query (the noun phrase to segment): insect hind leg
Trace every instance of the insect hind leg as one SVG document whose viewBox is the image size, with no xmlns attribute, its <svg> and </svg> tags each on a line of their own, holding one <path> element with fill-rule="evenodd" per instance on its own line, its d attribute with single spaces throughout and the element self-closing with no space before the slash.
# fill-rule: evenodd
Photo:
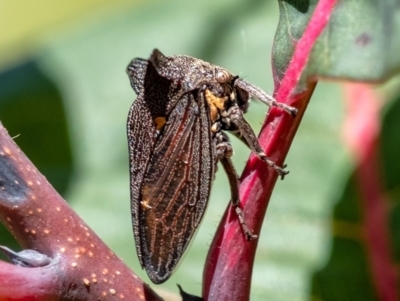
<svg viewBox="0 0 400 301">
<path fill-rule="evenodd" d="M 243 231 L 248 241 L 253 240 L 258 238 L 258 236 L 253 234 L 251 230 L 247 226 L 244 217 L 242 209 L 240 208 L 239 187 L 239 182 L 237 174 L 233 164 L 230 158 L 233 154 L 233 150 L 228 138 L 225 133 L 219 132 L 217 135 L 217 143 L 216 147 L 217 151 L 217 156 L 221 163 L 228 177 L 231 193 L 231 202 L 234 208 Z"/>
</svg>

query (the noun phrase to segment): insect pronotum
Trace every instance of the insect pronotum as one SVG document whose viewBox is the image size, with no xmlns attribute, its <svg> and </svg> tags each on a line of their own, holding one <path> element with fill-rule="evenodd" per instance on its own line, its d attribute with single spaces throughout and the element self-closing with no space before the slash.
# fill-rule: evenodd
<svg viewBox="0 0 400 301">
<path fill-rule="evenodd" d="M 234 152 L 225 131 L 229 131 L 238 137 L 263 161 L 275 170 L 282 178 L 287 172 L 269 159 L 263 151 L 253 130 L 242 115 L 248 110 L 250 96 L 256 98 L 270 106 L 276 106 L 293 115 L 298 111 L 294 108 L 278 102 L 259 88 L 219 67 L 192 57 L 181 55 L 166 57 L 159 50 L 155 49 L 148 60 L 136 58 L 128 65 L 127 70 L 132 86 L 137 95 L 137 99 L 130 108 L 127 123 L 130 169 L 130 178 L 132 221 L 137 253 L 140 263 L 154 283 L 162 283 L 168 279 L 181 258 L 202 218 L 208 201 L 217 163 L 221 162 L 229 180 L 231 193 L 231 201 L 236 210 L 245 235 L 248 240 L 256 238 L 246 226 L 239 204 L 239 186 L 237 174 L 230 158 Z"/>
</svg>

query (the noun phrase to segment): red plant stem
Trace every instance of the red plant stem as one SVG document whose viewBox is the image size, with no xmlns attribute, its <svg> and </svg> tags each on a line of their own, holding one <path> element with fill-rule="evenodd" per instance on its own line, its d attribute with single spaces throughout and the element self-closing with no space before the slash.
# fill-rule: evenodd
<svg viewBox="0 0 400 301">
<path fill-rule="evenodd" d="M 56 265 L 53 265 L 46 268 L 35 268 L 29 269 L 17 266 L 1 261 L 0 262 L 0 300 L 15 301 L 19 300 L 22 301 L 45 301 L 56 300 L 54 297 L 61 291 L 62 285 L 61 281 L 57 276 Z"/>
<path fill-rule="evenodd" d="M 344 127 L 345 140 L 358 164 L 355 173 L 358 189 L 360 196 L 364 220 L 363 225 L 368 257 L 370 262 L 372 276 L 372 280 L 376 289 L 379 300 L 390 301 L 398 300 L 397 282 L 398 282 L 395 263 L 392 257 L 388 225 L 389 227 L 388 202 L 384 193 L 381 181 L 382 177 L 380 168 L 378 144 L 380 129 L 380 119 L 379 112 L 380 104 L 370 85 L 364 84 L 345 84 L 346 102 L 348 109 L 347 120 Z"/>
<path fill-rule="evenodd" d="M 265 122 L 259 138 L 260 143 L 268 156 L 279 164 L 283 162 L 316 84 L 316 82 L 308 84 L 304 92 L 300 93 L 296 91 L 300 77 L 305 67 L 312 48 L 319 35 L 325 27 L 335 4 L 336 0 L 321 0 L 316 7 L 313 16 L 302 37 L 297 43 L 292 59 L 281 82 L 276 81 L 275 95 L 277 100 L 298 107 L 299 113 L 294 119 L 286 113 L 274 108 L 270 112 Z M 207 300 L 249 300 L 252 269 L 258 240 L 247 242 L 238 221 L 233 208 L 229 206 L 222 219 L 209 251 L 203 277 L 203 297 Z M 244 216 L 248 226 L 254 233 L 259 234 L 272 191 L 277 178 L 277 173 L 252 155 L 247 164 L 242 175 L 240 189 L 241 205 L 244 210 Z"/>
<path fill-rule="evenodd" d="M 48 265 L 37 267 L 22 267 L 0 262 L 0 300 L 88 300 L 162 300 L 149 287 L 126 266 L 76 214 L 33 165 L 21 151 L 0 122 L 0 220 L 15 237 L 22 247 L 35 250 L 48 256 L 51 260 Z"/>
</svg>

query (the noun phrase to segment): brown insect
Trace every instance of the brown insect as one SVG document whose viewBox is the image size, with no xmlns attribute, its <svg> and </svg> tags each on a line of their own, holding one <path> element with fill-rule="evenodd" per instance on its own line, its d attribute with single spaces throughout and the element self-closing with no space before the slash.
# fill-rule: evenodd
<svg viewBox="0 0 400 301">
<path fill-rule="evenodd" d="M 293 115 L 298 111 L 294 108 L 278 102 L 259 88 L 219 67 L 192 57 L 181 55 L 167 57 L 155 48 L 149 60 L 136 58 L 128 65 L 127 70 L 132 86 L 137 95 L 137 99 L 130 108 L 127 125 L 130 167 L 130 178 L 132 221 L 137 252 L 140 263 L 154 283 L 162 283 L 168 279 L 187 247 L 204 214 L 216 168 L 219 160 L 228 176 L 231 192 L 231 201 L 234 206 L 247 239 L 251 240 L 257 237 L 246 226 L 239 204 L 239 186 L 237 174 L 230 158 L 234 152 L 225 131 L 229 131 L 238 137 L 262 160 L 275 170 L 282 178 L 287 172 L 269 159 L 263 151 L 253 130 L 242 115 L 248 110 L 250 96 L 258 99 L 270 106 L 276 106 Z"/>
</svg>

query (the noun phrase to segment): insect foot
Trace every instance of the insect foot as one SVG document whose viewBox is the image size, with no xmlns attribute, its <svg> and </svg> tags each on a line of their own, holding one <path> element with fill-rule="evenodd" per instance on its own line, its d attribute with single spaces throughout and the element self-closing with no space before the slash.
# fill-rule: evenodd
<svg viewBox="0 0 400 301">
<path fill-rule="evenodd" d="M 244 219 L 242 209 L 238 206 L 234 206 L 235 210 L 238 217 L 239 221 L 248 242 L 249 241 L 254 240 L 258 238 L 258 235 L 254 235 L 250 229 L 247 226 Z"/>
<path fill-rule="evenodd" d="M 262 160 L 265 162 L 275 170 L 281 178 L 282 181 L 286 175 L 290 172 L 284 169 L 288 166 L 285 164 L 281 167 L 277 165 L 274 161 L 270 160 L 265 154 L 266 153 L 259 153 L 261 154 L 257 154 L 260 158 Z"/>
</svg>

